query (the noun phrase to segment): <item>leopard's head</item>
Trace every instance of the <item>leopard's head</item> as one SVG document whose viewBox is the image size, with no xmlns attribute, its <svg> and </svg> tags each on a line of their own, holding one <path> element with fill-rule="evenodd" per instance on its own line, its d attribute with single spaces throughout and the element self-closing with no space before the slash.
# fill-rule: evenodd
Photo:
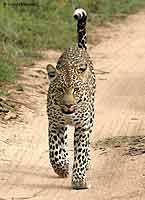
<svg viewBox="0 0 145 200">
<path fill-rule="evenodd" d="M 92 63 L 86 51 L 82 49 L 78 48 L 70 48 L 64 51 L 64 52 L 59 59 L 56 68 L 49 64 L 47 67 L 48 76 L 50 81 L 49 93 L 51 93 L 52 102 L 57 105 L 61 107 L 62 112 L 65 114 L 70 114 L 74 113 L 76 108 L 80 106 L 86 95 L 87 89 L 89 89 L 89 81 L 92 75 Z"/>
</svg>

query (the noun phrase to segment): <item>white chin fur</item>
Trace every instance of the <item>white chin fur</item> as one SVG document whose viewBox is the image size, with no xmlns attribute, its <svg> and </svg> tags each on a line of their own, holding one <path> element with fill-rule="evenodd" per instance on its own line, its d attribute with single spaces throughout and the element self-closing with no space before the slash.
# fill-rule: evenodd
<svg viewBox="0 0 145 200">
<path fill-rule="evenodd" d="M 84 13 L 87 17 L 87 14 L 85 10 L 81 8 L 79 8 L 75 10 L 73 16 L 77 16 L 75 15 L 79 16 L 79 14 L 82 18 L 83 14 Z"/>
</svg>

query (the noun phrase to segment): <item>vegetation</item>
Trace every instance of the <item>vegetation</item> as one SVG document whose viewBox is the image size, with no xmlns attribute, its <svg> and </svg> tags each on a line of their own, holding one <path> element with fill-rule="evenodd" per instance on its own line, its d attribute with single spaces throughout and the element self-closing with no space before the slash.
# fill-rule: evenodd
<svg viewBox="0 0 145 200">
<path fill-rule="evenodd" d="M 89 14 L 89 23 L 101 24 L 106 22 L 112 20 L 121 14 L 126 15 L 130 13 L 136 12 L 137 10 L 145 5 L 145 0 L 79 0 L 80 1 L 74 0 L 52 0 L 54 1 L 48 0 L 2 0 L 0 3 L 0 68 L 0 81 L 14 82 L 17 76 L 18 66 L 31 61 L 31 59 L 35 59 L 40 55 L 36 52 L 41 49 L 51 48 L 56 49 L 61 49 L 73 44 L 74 41 L 76 41 L 76 29 L 75 22 L 72 16 L 72 11 L 77 7 L 84 7 Z"/>
</svg>

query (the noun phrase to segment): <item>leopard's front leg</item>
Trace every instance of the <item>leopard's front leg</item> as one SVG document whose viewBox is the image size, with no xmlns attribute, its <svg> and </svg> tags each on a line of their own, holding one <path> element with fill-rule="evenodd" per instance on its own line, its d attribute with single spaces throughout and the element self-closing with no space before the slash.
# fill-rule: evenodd
<svg viewBox="0 0 145 200">
<path fill-rule="evenodd" d="M 92 131 L 92 125 L 85 122 L 81 127 L 81 125 L 76 127 L 75 129 L 74 142 L 74 161 L 73 168 L 72 185 L 73 189 L 88 189 L 88 186 L 86 180 L 86 171 L 88 168 L 88 164 L 90 160 L 90 135 Z"/>
<path fill-rule="evenodd" d="M 57 174 L 61 177 L 67 177 L 69 174 L 69 165 L 68 154 L 66 149 L 67 145 L 67 136 L 66 129 L 65 125 L 58 125 L 50 121 L 49 124 L 49 156 L 51 164 L 56 174 Z"/>
</svg>

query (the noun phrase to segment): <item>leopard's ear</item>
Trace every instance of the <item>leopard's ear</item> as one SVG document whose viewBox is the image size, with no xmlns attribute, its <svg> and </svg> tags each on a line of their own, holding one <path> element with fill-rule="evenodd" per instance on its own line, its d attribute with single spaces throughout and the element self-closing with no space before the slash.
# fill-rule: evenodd
<svg viewBox="0 0 145 200">
<path fill-rule="evenodd" d="M 50 64 L 49 63 L 46 67 L 48 75 L 48 77 L 50 81 L 54 80 L 57 76 L 56 68 L 52 65 Z"/>
</svg>

